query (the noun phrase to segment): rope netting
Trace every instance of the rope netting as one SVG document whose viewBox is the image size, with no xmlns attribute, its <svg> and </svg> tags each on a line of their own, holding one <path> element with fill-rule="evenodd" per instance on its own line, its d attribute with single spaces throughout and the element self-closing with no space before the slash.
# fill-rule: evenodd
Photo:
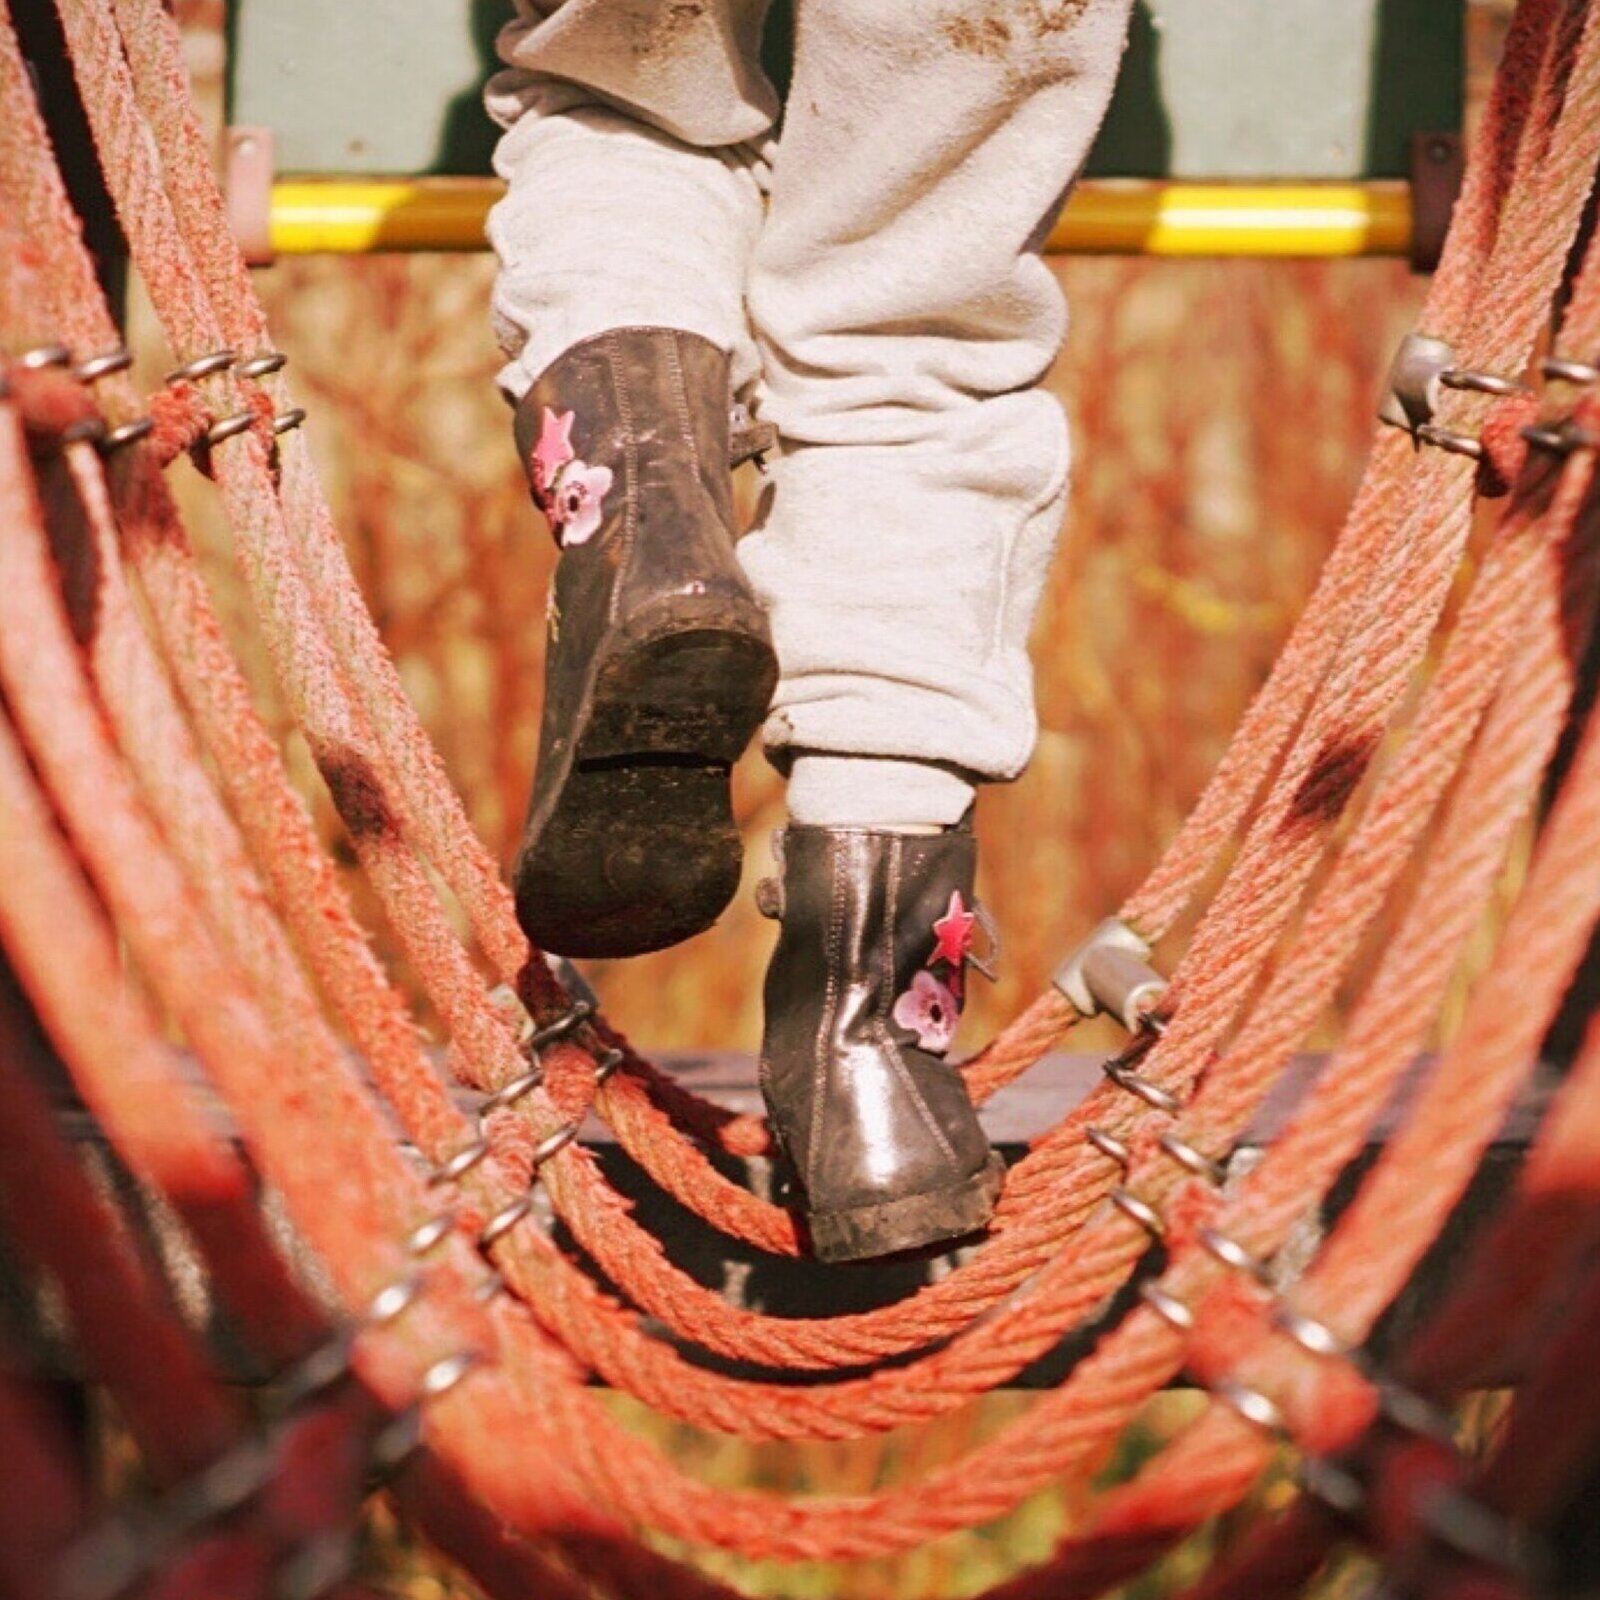
<svg viewBox="0 0 1600 1600">
<path fill-rule="evenodd" d="M 1600 250 L 1581 227 L 1600 158 L 1600 5 L 1523 0 L 1419 326 L 1460 353 L 1417 434 L 1379 425 L 1349 520 L 1281 656 L 1189 820 L 1120 917 L 1153 944 L 1206 900 L 1165 996 L 1091 1095 L 1013 1166 L 989 1240 L 947 1275 L 879 1310 L 800 1320 L 739 1308 L 674 1265 L 575 1134 L 592 1112 L 663 1191 L 738 1242 L 781 1257 L 802 1251 L 792 1214 L 726 1177 L 714 1158 L 767 1152 L 765 1125 L 699 1099 L 644 1060 L 526 947 L 497 867 L 470 830 L 359 595 L 298 426 L 303 420 L 226 219 L 161 0 L 59 0 L 59 16 L 109 193 L 174 364 L 154 397 L 135 389 L 3 4 L 0 12 L 0 934 L 17 987 L 0 989 L 0 1204 L 11 1240 L 58 1281 L 88 1368 L 117 1399 L 156 1487 L 149 1503 L 107 1514 L 82 1503 L 46 1415 L 0 1386 L 0 1436 L 22 1487 L 0 1498 L 0 1571 L 16 1593 L 349 1594 L 350 1529 L 376 1466 L 415 1520 L 492 1594 L 715 1594 L 722 1586 L 640 1542 L 651 1535 L 783 1561 L 877 1557 L 994 1520 L 1051 1483 L 1088 1480 L 1146 1399 L 1182 1372 L 1209 1395 L 1199 1418 L 1092 1509 L 1046 1562 L 993 1594 L 1089 1596 L 1133 1575 L 1245 1495 L 1285 1444 L 1303 1458 L 1296 1499 L 1201 1585 L 1206 1596 L 1295 1593 L 1341 1540 L 1364 1540 L 1398 1584 L 1431 1594 L 1529 1593 L 1541 1582 L 1537 1533 L 1600 1442 L 1600 1294 L 1587 1270 L 1600 1239 L 1600 1035 L 1592 1034 L 1547 1111 L 1514 1193 L 1418 1336 L 1381 1372 L 1362 1347 L 1451 1213 L 1530 1073 L 1600 914 L 1600 730 L 1582 726 L 1553 801 L 1544 790 L 1575 701 L 1596 593 L 1594 465 L 1600 422 Z M 709 1485 L 628 1428 L 589 1385 L 597 1378 L 688 1424 L 750 1439 L 851 1439 L 945 1416 L 1009 1381 L 1137 1284 L 1066 1379 L 957 1460 L 872 1494 L 798 1497 Z M 186 452 L 214 480 L 271 664 L 366 874 L 480 1107 L 469 1114 L 435 1070 L 408 1006 L 374 955 L 229 647 L 164 474 Z M 127 1168 L 172 1205 L 271 1382 L 265 1427 L 231 1395 L 55 1125 L 35 1069 L 57 1057 Z M 1533 859 L 1463 1020 L 1307 1269 L 1287 1285 L 1273 1259 L 1348 1169 L 1414 1062 L 1529 821 L 1539 822 Z M 1287 1064 L 1342 995 L 1350 1004 L 1338 1047 L 1262 1160 L 1223 1184 L 1223 1164 Z M 1025 1072 L 1079 1017 L 1052 989 L 966 1066 L 980 1100 Z M 1478 1460 L 1457 1448 L 1449 1407 L 1511 1353 L 1522 1381 L 1505 1428 Z M 257 1177 L 269 1183 L 345 1309 L 336 1322 L 295 1283 L 261 1215 Z M 237 1123 L 236 1147 L 195 1101 L 191 1055 Z M 679 1352 L 684 1345 L 770 1374 L 733 1377 Z M 577 1251 L 532 1220 L 540 1185 Z M 1494 500 L 1493 529 L 1474 540 L 1474 511 Z"/>
</svg>

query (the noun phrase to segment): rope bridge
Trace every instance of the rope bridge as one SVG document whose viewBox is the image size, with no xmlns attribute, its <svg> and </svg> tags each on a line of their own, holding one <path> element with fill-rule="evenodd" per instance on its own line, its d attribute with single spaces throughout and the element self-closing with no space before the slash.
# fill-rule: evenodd
<svg viewBox="0 0 1600 1600">
<path fill-rule="evenodd" d="M 25 1386 L 0 1381 L 0 1582 L 20 1597 L 356 1596 L 350 1530 L 373 1477 L 491 1595 L 714 1596 L 729 1591 L 645 1538 L 787 1561 L 868 1559 L 994 1520 L 1046 1485 L 1090 1479 L 1143 1401 L 1182 1372 L 1209 1394 L 1203 1413 L 1127 1482 L 1105 1490 L 1047 1559 L 991 1596 L 1091 1596 L 1130 1578 L 1242 1497 L 1285 1444 L 1300 1460 L 1295 1497 L 1189 1592 L 1213 1600 L 1297 1593 L 1343 1542 L 1367 1546 L 1396 1594 L 1502 1597 L 1540 1592 L 1549 1575 L 1541 1531 L 1600 1446 L 1600 1034 L 1593 1030 L 1548 1108 L 1514 1191 L 1423 1329 L 1380 1370 L 1363 1346 L 1450 1213 L 1527 1076 L 1600 916 L 1600 729 L 1577 702 L 1596 593 L 1595 447 L 1600 444 L 1600 249 L 1583 223 L 1600 156 L 1600 4 L 1522 0 L 1427 302 L 1345 528 L 1292 635 L 1195 810 L 1117 920 L 1141 948 L 1204 905 L 1170 983 L 1086 1099 L 1013 1166 L 989 1240 L 940 1280 L 877 1310 L 799 1320 L 740 1308 L 675 1267 L 575 1134 L 595 1114 L 663 1191 L 743 1244 L 780 1257 L 802 1252 L 792 1214 L 724 1176 L 718 1157 L 766 1152 L 766 1126 L 706 1102 L 656 1068 L 525 945 L 496 866 L 470 830 L 363 606 L 307 452 L 294 399 L 218 197 L 171 20 L 158 0 L 58 0 L 61 24 L 119 223 L 174 356 L 159 393 L 138 392 L 62 184 L 4 4 L 0 14 L 0 943 L 17 982 L 0 986 L 0 1205 L 10 1239 L 57 1281 L 86 1364 L 126 1416 L 153 1488 L 138 1504 L 91 1505 Z M 799 1497 L 710 1486 L 625 1426 L 589 1385 L 596 1378 L 696 1427 L 751 1439 L 849 1439 L 939 1418 L 1004 1384 L 1111 1303 L 1120 1308 L 1063 1382 L 954 1462 L 871 1494 Z M 353 913 L 226 642 L 163 473 L 184 452 L 214 479 L 272 664 L 365 872 L 450 1040 L 450 1067 L 481 1099 L 453 1098 Z M 261 1420 L 222 1381 L 58 1131 L 38 1076 L 57 1056 L 128 1169 L 171 1204 L 271 1381 Z M 1542 816 L 1534 858 L 1462 1023 L 1306 1272 L 1287 1285 L 1273 1258 L 1344 1171 L 1419 1051 L 1522 823 Z M 1222 1186 L 1223 1160 L 1338 991 L 1356 990 L 1338 1049 L 1260 1162 Z M 1017 1079 L 1100 999 L 1072 970 L 966 1066 L 977 1099 Z M 1522 1381 L 1504 1427 L 1475 1460 L 1457 1447 L 1450 1406 L 1511 1353 Z M 330 1278 L 337 1320 L 295 1281 L 261 1218 L 259 1175 Z M 180 1037 L 232 1114 L 237 1146 L 198 1107 Z M 589 1267 L 531 1221 L 540 1187 Z M 1364 943 L 1391 903 L 1400 917 L 1376 963 Z M 742 1364 L 736 1377 L 679 1353 L 682 1345 Z"/>
</svg>

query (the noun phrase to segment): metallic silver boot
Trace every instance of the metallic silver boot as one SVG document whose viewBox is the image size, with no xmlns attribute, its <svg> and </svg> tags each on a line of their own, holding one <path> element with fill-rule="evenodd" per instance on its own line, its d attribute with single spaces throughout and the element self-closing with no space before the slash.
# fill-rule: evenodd
<svg viewBox="0 0 1600 1600">
<path fill-rule="evenodd" d="M 742 854 L 729 798 L 729 771 L 764 716 L 778 674 L 767 621 L 736 560 L 730 461 L 729 357 L 702 337 L 672 329 L 623 327 L 571 347 L 537 379 L 517 409 L 516 433 L 533 494 L 562 546 L 549 608 L 545 695 L 537 770 L 513 879 L 520 922 L 536 946 L 570 956 L 617 957 L 666 947 L 710 926 L 737 890 Z"/>
<path fill-rule="evenodd" d="M 827 1262 L 891 1254 L 970 1234 L 987 1224 L 1001 1186 L 1004 1164 L 990 1149 L 958 1070 L 945 1059 L 961 1011 L 975 915 L 972 909 L 976 847 L 969 823 L 932 835 L 790 825 L 780 836 L 781 882 L 764 906 L 781 921 L 781 935 L 766 977 L 761 1082 L 772 1124 L 805 1190 L 813 1253 Z"/>
</svg>

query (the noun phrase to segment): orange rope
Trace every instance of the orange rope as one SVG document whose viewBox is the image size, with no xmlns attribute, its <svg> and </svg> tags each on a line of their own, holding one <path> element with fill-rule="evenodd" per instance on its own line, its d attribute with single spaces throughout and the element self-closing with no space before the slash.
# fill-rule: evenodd
<svg viewBox="0 0 1600 1600">
<path fill-rule="evenodd" d="M 270 349 L 264 318 L 224 222 L 170 19 L 152 0 L 60 0 L 70 51 L 123 226 L 180 362 L 230 347 L 236 360 L 161 401 L 156 435 L 110 460 L 60 435 L 138 416 L 139 396 L 115 373 L 88 396 L 63 373 L 18 372 L 0 408 L 0 485 L 14 513 L 0 555 L 0 686 L 33 766 L 160 1005 L 177 1020 L 353 1312 L 427 1258 L 426 1291 L 396 1324 L 361 1334 L 360 1373 L 386 1405 L 402 1410 L 460 1350 L 486 1365 L 426 1412 L 442 1522 L 467 1549 L 487 1544 L 469 1495 L 519 1533 L 557 1535 L 561 1556 L 620 1594 L 714 1590 L 628 1542 L 629 1526 L 785 1560 L 878 1555 L 993 1518 L 1065 1472 L 1086 1472 L 1138 1403 L 1179 1368 L 1265 1396 L 1309 1449 L 1342 1448 L 1374 1415 L 1371 1383 L 1349 1360 L 1315 1361 L 1272 1331 L 1273 1300 L 1201 1250 L 1206 1227 L 1266 1254 L 1348 1158 L 1418 1040 L 1552 750 L 1572 685 L 1565 641 L 1594 587 L 1570 537 L 1590 491 L 1593 453 L 1529 454 L 1518 433 L 1534 402 L 1453 400 L 1514 492 L 1438 665 L 1403 730 L 1393 727 L 1426 657 L 1467 538 L 1475 479 L 1459 460 L 1381 433 L 1355 507 L 1310 605 L 1197 810 L 1123 916 L 1152 939 L 1168 931 L 1238 837 L 1243 841 L 1174 976 L 1170 1025 L 1137 1066 L 1181 1111 L 1150 1110 L 1108 1082 L 1014 1168 L 991 1243 L 970 1262 L 902 1303 L 860 1315 L 795 1322 L 737 1310 L 672 1267 L 582 1149 L 537 1157 L 592 1100 L 660 1185 L 732 1235 L 784 1255 L 799 1249 L 792 1218 L 720 1176 L 707 1149 L 764 1150 L 764 1130 L 705 1105 L 636 1056 L 597 1090 L 599 1052 L 623 1040 L 600 1021 L 543 1052 L 544 1080 L 476 1128 L 435 1079 L 402 1004 L 373 959 L 228 653 L 160 471 L 191 445 L 216 478 L 276 669 L 365 868 L 452 1038 L 451 1061 L 478 1087 L 504 1089 L 528 1068 L 435 887 L 447 885 L 489 964 L 546 1024 L 569 1004 L 517 931 L 504 885 L 469 829 L 361 602 L 302 441 L 271 430 L 293 407 L 282 373 L 240 363 Z M 1359 1338 L 1435 1230 L 1515 1085 L 1600 900 L 1592 869 L 1559 876 L 1592 826 L 1576 767 L 1494 972 L 1475 996 L 1467 1028 L 1295 1297 L 1345 1338 Z M 1517 18 L 1423 324 L 1491 373 L 1519 373 L 1531 357 L 1600 155 L 1600 24 L 1591 5 L 1527 0 Z M 1125 1318 L 1068 1380 L 995 1438 L 913 1484 L 854 1499 L 797 1501 L 700 1485 L 620 1426 L 582 1386 L 587 1371 L 700 1425 L 757 1437 L 847 1437 L 935 1417 L 1006 1381 L 1127 1283 L 1149 1241 L 1137 1207 L 1164 1228 L 1171 1259 L 1155 1301 Z M 66 336 L 80 360 L 114 341 L 6 30 L 0 27 L 0 195 L 23 229 L 0 266 L 0 328 L 18 345 Z M 1265 1453 L 1258 1433 L 1217 1407 L 1015 1593 L 1092 1593 L 1243 1492 Z M 1358 1002 L 1345 1044 L 1279 1147 L 1226 1199 L 1187 1169 L 1224 1154 L 1348 972 L 1358 945 L 1419 851 L 1424 873 L 1390 953 Z M 113 1132 L 168 1191 L 205 1169 L 204 1134 L 105 1082 L 92 1041 L 68 1051 Z M 470 1246 L 536 1180 L 625 1301 L 606 1293 L 534 1227 L 509 1228 L 488 1248 L 512 1292 L 482 1309 Z M 968 1066 L 979 1097 L 1024 1071 L 1074 1018 L 1049 994 Z M 39 958 L 20 875 L 0 893 L 0 929 L 36 1004 L 59 1025 L 72 989 Z M 898 1365 L 802 1386 L 721 1377 L 674 1353 L 645 1316 L 710 1352 L 821 1374 L 910 1355 Z M 223 1565 L 259 1559 L 228 1542 L 195 1546 L 169 1576 L 175 1593 L 203 1592 Z M 427 1186 L 390 1145 L 381 1098 L 433 1168 L 464 1162 Z M 1261 1558 L 1299 1573 L 1317 1540 L 1302 1517 Z M 494 1568 L 507 1586 L 563 1571 L 521 1546 Z M 370 1085 L 351 1072 L 299 959 L 372 1070 Z M 1580 278 L 1566 332 L 1593 343 L 1594 269 Z M 172 1077 L 152 1020 L 129 1012 L 159 1083 Z M 1357 790 L 1363 805 L 1324 882 L 1307 894 Z M 1124 1164 L 1084 1140 L 1091 1124 L 1129 1150 Z M 207 448 L 209 418 L 238 416 L 241 432 Z M 259 1259 L 235 1288 L 258 1297 L 273 1268 Z M 277 1346 L 303 1341 L 310 1323 L 287 1316 Z M 139 623 L 130 583 L 142 587 L 154 632 Z"/>
</svg>

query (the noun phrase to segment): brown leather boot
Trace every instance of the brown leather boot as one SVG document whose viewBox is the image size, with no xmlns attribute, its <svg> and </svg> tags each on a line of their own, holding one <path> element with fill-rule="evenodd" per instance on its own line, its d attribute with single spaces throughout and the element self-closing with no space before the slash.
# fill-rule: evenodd
<svg viewBox="0 0 1600 1600">
<path fill-rule="evenodd" d="M 742 852 L 729 801 L 729 770 L 764 716 L 777 674 L 766 618 L 736 561 L 730 466 L 729 356 L 703 338 L 673 329 L 614 329 L 570 348 L 540 376 L 518 407 L 515 432 L 533 493 L 562 547 L 550 597 L 544 705 L 538 764 L 514 878 L 519 920 L 536 946 L 570 956 L 616 957 L 664 948 L 715 922 L 738 886 Z"/>
<path fill-rule="evenodd" d="M 778 838 L 782 885 L 764 884 L 765 910 L 781 919 L 781 935 L 767 974 L 761 1082 L 773 1127 L 805 1190 L 812 1249 L 820 1260 L 837 1261 L 885 1255 L 972 1233 L 988 1221 L 1001 1185 L 1004 1164 L 990 1150 L 958 1070 L 945 1059 L 961 1010 L 972 935 L 975 841 L 968 823 L 932 836 L 790 825 Z"/>
</svg>

